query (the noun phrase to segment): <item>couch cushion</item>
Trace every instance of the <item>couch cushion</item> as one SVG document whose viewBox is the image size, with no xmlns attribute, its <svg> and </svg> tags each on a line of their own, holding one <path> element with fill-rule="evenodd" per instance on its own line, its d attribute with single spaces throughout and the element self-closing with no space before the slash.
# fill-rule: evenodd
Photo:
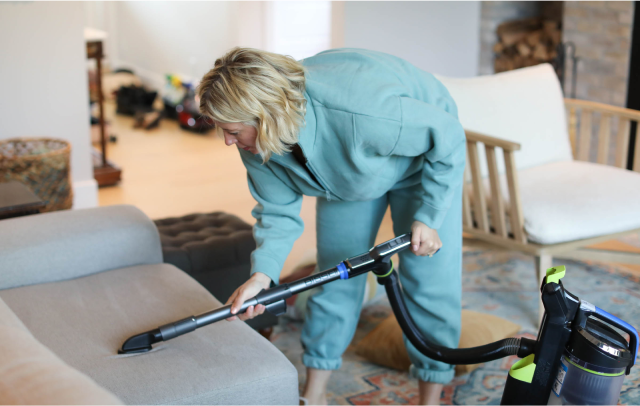
<svg viewBox="0 0 640 406">
<path fill-rule="evenodd" d="M 298 402 L 297 371 L 284 355 L 265 339 L 241 321 L 216 323 L 165 343 L 158 343 L 150 353 L 131 355 L 118 355 L 117 350 L 128 337 L 185 317 L 202 313 L 220 306 L 219 302 L 185 273 L 168 264 L 138 266 L 110 271 L 66 281 L 35 285 L 0 291 L 0 295 L 36 337 L 70 365 L 85 373 L 129 404 L 290 404 Z"/>
<path fill-rule="evenodd" d="M 401 328 L 394 314 L 391 314 L 364 337 L 355 347 L 355 353 L 376 364 L 399 370 L 409 371 L 411 362 L 404 343 L 404 336 Z M 463 309 L 461 316 L 461 328 L 459 348 L 467 348 L 480 346 L 513 336 L 519 331 L 521 326 L 494 315 Z M 481 366 L 481 364 L 473 364 L 469 365 L 455 365 L 456 376 L 468 373 Z"/>
<path fill-rule="evenodd" d="M 0 221 L 0 290 L 33 284 L 56 281 L 80 277 L 107 270 L 143 264 L 162 263 L 162 254 L 158 232 L 152 221 L 145 214 L 135 207 L 127 205 L 112 206 L 78 210 L 60 211 L 10 219 Z"/>
<path fill-rule="evenodd" d="M 546 163 L 573 160 L 568 133 L 563 96 L 558 79 L 551 65 L 542 64 L 536 66 L 485 76 L 470 78 L 458 78 L 436 77 L 446 86 L 457 105 L 459 118 L 465 129 L 516 142 L 521 144 L 522 149 L 515 153 L 517 168 L 522 169 Z M 487 174 L 485 154 L 481 145 L 480 158 L 483 175 Z M 502 157 L 502 150 L 498 150 L 498 164 L 500 172 L 504 172 L 504 161 Z"/>
<path fill-rule="evenodd" d="M 524 219 L 524 225 L 529 241 L 541 244 L 552 244 L 600 236 L 640 228 L 640 173 L 588 162 L 573 161 L 571 162 L 558 162 L 524 170 L 518 172 Z M 510 205 L 506 176 L 501 176 L 501 189 L 506 207 Z M 485 179 L 486 197 L 490 192 L 489 180 Z M 486 207 L 492 207 L 489 200 Z"/>
<path fill-rule="evenodd" d="M 0 328 L 5 329 L 11 328 L 14 329 L 20 329 L 28 332 L 28 330 L 19 318 L 13 312 L 6 304 L 1 298 L 0 300 Z"/>
<path fill-rule="evenodd" d="M 0 353 L 0 404 L 122 404 L 115 396 L 99 386 L 91 379 L 77 370 L 70 367 L 48 349 L 36 340 L 23 324 L 4 302 L 0 300 Z"/>
</svg>

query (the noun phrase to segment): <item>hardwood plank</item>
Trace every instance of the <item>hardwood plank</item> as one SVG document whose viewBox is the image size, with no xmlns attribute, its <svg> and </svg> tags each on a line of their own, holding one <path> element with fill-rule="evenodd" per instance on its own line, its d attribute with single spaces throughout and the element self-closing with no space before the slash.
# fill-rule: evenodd
<svg viewBox="0 0 640 406">
<path fill-rule="evenodd" d="M 624 263 L 634 265 L 640 265 L 640 254 L 636 253 L 630 253 L 618 251 L 594 250 L 582 248 L 576 250 L 560 253 L 555 256 L 557 258 L 569 259 L 581 261 L 594 261 L 612 263 L 610 262 L 619 263 Z"/>
<path fill-rule="evenodd" d="M 569 107 L 575 107 L 589 110 L 590 111 L 606 112 L 611 114 L 629 119 L 635 121 L 640 120 L 640 111 L 611 105 L 607 104 L 584 100 L 564 98 L 565 105 Z"/>
<path fill-rule="evenodd" d="M 590 144 L 592 132 L 591 118 L 592 114 L 591 111 L 583 109 L 580 116 L 580 136 L 578 152 L 578 160 L 585 161 L 589 161 Z"/>
<path fill-rule="evenodd" d="M 502 148 L 502 149 L 511 151 L 520 150 L 521 146 L 520 144 L 499 138 L 494 137 L 468 130 L 465 130 L 467 141 L 484 143 L 483 144 Z"/>
<path fill-rule="evenodd" d="M 487 162 L 489 170 L 491 190 L 491 201 L 492 207 L 491 216 L 491 220 L 496 233 L 506 238 L 508 237 L 507 232 L 505 216 L 504 204 L 500 186 L 500 180 L 498 172 L 495 150 L 495 148 L 489 145 L 485 146 Z"/>
<path fill-rule="evenodd" d="M 577 156 L 577 116 L 575 107 L 571 107 L 569 110 L 569 114 L 568 127 L 570 141 L 572 150 L 572 154 L 575 160 Z"/>
<path fill-rule="evenodd" d="M 640 127 L 640 122 L 638 122 L 635 128 L 634 137 L 635 135 L 635 143 L 634 154 L 633 167 L 633 171 L 638 172 L 640 172 L 640 138 L 638 137 L 639 131 L 638 132 L 638 127 Z"/>
<path fill-rule="evenodd" d="M 618 125 L 618 132 L 616 140 L 616 151 L 615 166 L 619 168 L 626 169 L 627 165 L 628 155 L 629 142 L 630 124 L 630 120 L 625 118 L 620 117 Z"/>
<path fill-rule="evenodd" d="M 640 247 L 637 247 L 619 240 L 610 240 L 606 241 L 587 246 L 586 248 L 593 249 L 598 249 L 603 250 L 624 252 L 633 253 L 640 253 Z"/>
<path fill-rule="evenodd" d="M 467 180 L 469 177 L 469 166 L 466 164 L 465 169 L 463 189 L 463 225 L 469 227 L 473 227 L 473 222 L 471 210 L 470 200 L 467 185 Z"/>
<path fill-rule="evenodd" d="M 606 165 L 608 163 L 609 147 L 609 142 L 611 122 L 611 114 L 603 113 L 600 120 L 599 133 L 598 147 L 597 160 L 598 163 Z"/>
<path fill-rule="evenodd" d="M 521 198 L 519 191 L 519 185 L 517 179 L 517 170 L 514 157 L 513 152 L 505 150 L 504 154 L 509 191 L 510 201 L 510 214 L 511 230 L 516 241 L 523 244 L 527 243 L 526 235 L 524 231 L 524 222 L 522 209 Z"/>
<path fill-rule="evenodd" d="M 467 142 L 469 164 L 472 177 L 473 189 L 474 207 L 473 214 L 479 229 L 488 232 L 489 228 L 484 188 L 481 176 L 481 172 L 479 162 L 479 156 L 476 142 Z"/>
</svg>

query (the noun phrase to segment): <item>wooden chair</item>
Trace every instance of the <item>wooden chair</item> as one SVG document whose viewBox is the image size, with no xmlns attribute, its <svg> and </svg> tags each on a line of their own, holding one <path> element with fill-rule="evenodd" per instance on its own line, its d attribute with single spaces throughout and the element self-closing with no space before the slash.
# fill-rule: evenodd
<svg viewBox="0 0 640 406">
<path fill-rule="evenodd" d="M 593 102 L 563 98 L 559 82 L 551 66 L 546 64 L 488 76 L 462 79 L 439 77 L 456 101 L 460 118 L 467 134 L 467 178 L 463 198 L 463 230 L 474 238 L 492 245 L 533 255 L 539 284 L 553 258 L 588 259 L 640 264 L 640 255 L 620 252 L 588 249 L 590 245 L 640 231 L 640 139 L 635 143 L 633 172 L 626 170 L 630 123 L 640 121 L 640 112 Z M 592 137 L 594 118 L 599 118 L 598 135 Z M 610 149 L 613 128 L 615 128 L 615 150 Z M 540 303 L 540 317 L 544 310 Z M 593 157 L 598 163 L 588 162 Z"/>
</svg>

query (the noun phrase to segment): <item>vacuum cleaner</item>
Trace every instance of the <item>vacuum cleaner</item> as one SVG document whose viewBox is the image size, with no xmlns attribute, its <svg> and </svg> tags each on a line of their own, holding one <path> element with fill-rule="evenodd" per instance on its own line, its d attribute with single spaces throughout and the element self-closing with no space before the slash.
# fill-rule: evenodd
<svg viewBox="0 0 640 406">
<path fill-rule="evenodd" d="M 478 347 L 452 349 L 429 342 L 421 333 L 407 309 L 397 275 L 390 257 L 411 246 L 411 234 L 405 234 L 374 247 L 368 252 L 347 259 L 331 269 L 285 284 L 264 290 L 244 303 L 238 313 L 244 313 L 248 307 L 263 304 L 269 312 L 279 316 L 286 311 L 286 299 L 296 294 L 334 281 L 352 278 L 371 271 L 378 277 L 378 283 L 384 286 L 394 313 L 406 337 L 422 354 L 435 360 L 451 364 L 477 364 L 515 355 L 521 359 L 513 365 L 507 376 L 501 404 L 590 404 L 594 405 L 617 404 L 624 378 L 635 364 L 639 341 L 637 331 L 633 326 L 569 292 L 561 280 L 566 271 L 564 265 L 548 269 L 540 289 L 545 312 L 536 340 L 525 338 L 508 338 Z M 125 341 L 118 353 L 139 353 L 151 350 L 153 344 L 171 339 L 232 316 L 230 304 L 200 315 L 188 317 L 131 337 Z M 628 340 L 615 329 L 620 330 L 628 335 Z"/>
</svg>

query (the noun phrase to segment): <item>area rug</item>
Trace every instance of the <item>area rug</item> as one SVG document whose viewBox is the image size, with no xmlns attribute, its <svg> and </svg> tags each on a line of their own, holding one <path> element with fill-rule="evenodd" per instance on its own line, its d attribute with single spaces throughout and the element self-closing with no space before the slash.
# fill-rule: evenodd
<svg viewBox="0 0 640 406">
<path fill-rule="evenodd" d="M 518 335 L 534 338 L 537 331 L 534 327 L 538 309 L 538 293 L 532 257 L 514 252 L 465 249 L 463 263 L 463 308 L 493 314 L 520 324 L 523 328 Z M 363 308 L 358 328 L 351 345 L 344 355 L 342 368 L 332 374 L 328 387 L 328 404 L 417 404 L 418 398 L 417 382 L 406 373 L 376 365 L 355 354 L 353 348 L 366 334 L 392 312 L 383 291 Z M 566 265 L 567 273 L 563 281 L 569 291 L 623 319 L 636 327 L 640 326 L 640 277 L 617 268 L 601 264 L 563 260 L 555 260 L 554 265 Z M 444 388 L 441 404 L 499 404 L 507 373 L 512 364 L 518 360 L 515 356 L 487 363 L 470 373 L 456 378 Z M 301 361 L 303 351 L 300 342 L 301 322 L 282 317 L 272 336 L 272 341 L 298 369 L 301 390 L 305 380 L 305 369 Z M 634 367 L 630 375 L 626 377 L 620 400 L 620 404 L 640 404 L 640 367 Z"/>
</svg>

